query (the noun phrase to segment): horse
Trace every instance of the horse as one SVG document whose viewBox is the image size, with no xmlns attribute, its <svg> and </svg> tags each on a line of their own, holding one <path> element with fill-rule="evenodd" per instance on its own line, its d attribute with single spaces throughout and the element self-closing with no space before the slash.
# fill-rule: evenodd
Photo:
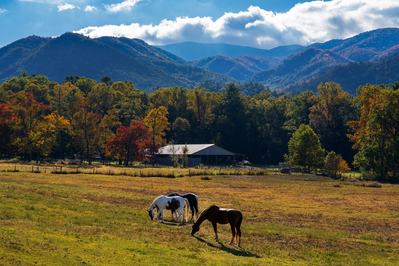
<svg viewBox="0 0 399 266">
<path fill-rule="evenodd" d="M 232 238 L 229 244 L 232 244 L 235 237 L 235 243 L 237 243 L 237 235 L 239 239 L 238 245 L 240 248 L 241 240 L 241 232 L 240 228 L 242 221 L 243 217 L 241 212 L 237 210 L 220 208 L 214 205 L 212 205 L 202 212 L 197 220 L 192 226 L 191 237 L 199 230 L 200 225 L 203 221 L 208 220 L 212 223 L 215 233 L 215 240 L 218 241 L 217 228 L 217 223 L 221 224 L 225 224 L 229 223 L 231 227 L 232 234 Z"/>
<path fill-rule="evenodd" d="M 167 196 L 179 196 L 187 199 L 189 202 L 192 215 L 191 219 L 192 221 L 194 217 L 194 213 L 196 214 L 196 218 L 198 218 L 198 212 L 199 214 L 198 207 L 198 197 L 196 194 L 192 193 L 188 193 L 180 195 L 177 193 L 172 193 Z M 172 215 L 172 220 L 173 218 L 173 214 L 176 212 L 173 210 L 171 211 Z"/>
<path fill-rule="evenodd" d="M 176 221 L 177 223 L 181 215 L 183 215 L 182 223 L 184 223 L 184 207 L 186 207 L 186 214 L 188 218 L 188 210 L 190 205 L 189 204 L 188 200 L 178 196 L 168 197 L 161 195 L 154 200 L 150 206 L 149 210 L 147 210 L 152 221 L 154 217 L 154 208 L 157 208 L 157 218 L 161 218 L 163 224 L 164 220 L 163 211 L 165 209 L 176 210 L 179 215 L 178 217 L 176 214 Z"/>
</svg>

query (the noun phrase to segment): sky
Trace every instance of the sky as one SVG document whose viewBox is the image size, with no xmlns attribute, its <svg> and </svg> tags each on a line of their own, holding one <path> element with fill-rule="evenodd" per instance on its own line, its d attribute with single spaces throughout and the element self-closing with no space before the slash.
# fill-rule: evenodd
<svg viewBox="0 0 399 266">
<path fill-rule="evenodd" d="M 161 45 L 184 42 L 223 43 L 267 49 L 283 45 L 299 44 L 304 45 L 336 39 L 348 38 L 363 32 L 385 27 L 399 27 L 399 0 L 344 0 L 306 1 L 284 0 L 130 0 L 0 0 L 0 47 L 5 46 L 19 39 L 34 35 L 44 37 L 55 37 L 67 32 L 76 32 L 94 38 L 104 36 L 139 38 L 152 45 Z"/>
</svg>

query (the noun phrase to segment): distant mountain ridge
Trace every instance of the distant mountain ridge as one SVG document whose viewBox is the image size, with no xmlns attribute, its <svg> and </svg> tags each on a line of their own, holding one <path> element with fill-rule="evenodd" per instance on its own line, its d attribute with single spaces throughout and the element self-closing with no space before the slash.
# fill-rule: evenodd
<svg viewBox="0 0 399 266">
<path fill-rule="evenodd" d="M 82 35 L 71 33 L 66 33 L 56 38 L 43 38 L 35 36 L 28 37 L 17 41 L 0 49 L 0 83 L 17 75 L 24 70 L 32 74 L 44 74 L 51 80 L 62 82 L 67 75 L 76 75 L 97 80 L 106 75 L 110 75 L 113 80 L 130 81 L 139 89 L 150 91 L 160 87 L 193 86 L 203 80 L 209 80 L 223 83 L 236 81 L 235 79 L 187 64 L 184 60 L 168 52 L 156 47 L 151 46 L 140 40 L 135 39 L 106 37 L 95 39 L 91 39 Z"/>
<path fill-rule="evenodd" d="M 191 61 L 203 59 L 209 57 L 216 56 L 220 55 L 230 57 L 235 57 L 245 55 L 253 55 L 267 57 L 284 57 L 296 52 L 298 52 L 306 48 L 306 47 L 299 45 L 294 45 L 280 46 L 269 50 L 243 46 L 227 44 L 223 43 L 207 44 L 191 42 L 182 42 L 184 43 L 171 44 L 167 45 L 159 46 L 158 47 L 170 52 L 182 58 L 187 61 Z"/>
<path fill-rule="evenodd" d="M 226 56 L 219 55 L 205 58 L 200 60 L 190 61 L 192 65 L 204 68 L 210 71 L 226 75 L 233 77 L 239 80 L 245 80 L 251 77 L 256 73 L 261 71 L 265 69 L 270 69 L 278 65 L 283 59 L 276 57 L 264 57 L 253 55 L 244 55 L 230 58 Z"/>
<path fill-rule="evenodd" d="M 259 72 L 251 77 L 250 80 L 267 84 L 272 88 L 282 88 L 294 83 L 312 78 L 312 77 L 320 75 L 324 72 L 336 66 L 346 64 L 351 61 L 330 51 L 321 50 L 314 48 L 309 48 L 300 52 L 285 60 L 276 67 L 269 70 Z"/>
</svg>

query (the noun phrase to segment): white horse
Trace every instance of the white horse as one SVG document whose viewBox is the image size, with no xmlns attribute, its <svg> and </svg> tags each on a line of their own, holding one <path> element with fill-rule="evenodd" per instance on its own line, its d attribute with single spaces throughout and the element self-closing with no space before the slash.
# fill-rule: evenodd
<svg viewBox="0 0 399 266">
<path fill-rule="evenodd" d="M 151 219 L 152 221 L 154 217 L 154 209 L 157 208 L 157 218 L 161 218 L 161 222 L 163 223 L 164 221 L 163 210 L 165 209 L 172 210 L 176 210 L 176 212 L 180 215 L 176 216 L 176 221 L 177 223 L 181 215 L 183 215 L 183 221 L 182 221 L 184 224 L 184 206 L 186 209 L 187 214 L 186 212 L 187 220 L 189 215 L 190 214 L 188 214 L 190 206 L 188 200 L 179 196 L 173 196 L 169 197 L 162 195 L 161 195 L 154 200 L 150 206 L 148 212 Z"/>
</svg>

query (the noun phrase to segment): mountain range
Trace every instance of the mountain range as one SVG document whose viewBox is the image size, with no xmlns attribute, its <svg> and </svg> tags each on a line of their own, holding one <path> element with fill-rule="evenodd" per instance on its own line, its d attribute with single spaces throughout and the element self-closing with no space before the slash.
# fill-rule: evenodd
<svg viewBox="0 0 399 266">
<path fill-rule="evenodd" d="M 150 92 L 160 87 L 184 86 L 190 88 L 206 81 L 210 84 L 250 81 L 262 83 L 271 89 L 284 89 L 288 92 L 309 89 L 316 90 L 317 86 L 315 82 L 340 81 L 343 88 L 353 94 L 359 85 L 376 82 L 388 84 L 398 80 L 396 69 L 397 59 L 396 55 L 399 49 L 399 28 L 386 28 L 363 33 L 344 40 L 331 40 L 324 43 L 317 43 L 307 46 L 294 45 L 278 47 L 268 50 L 224 44 L 181 43 L 159 47 L 152 46 L 139 39 L 104 37 L 93 39 L 74 33 L 67 33 L 55 38 L 48 38 L 33 36 L 18 40 L 0 49 L 0 83 L 25 71 L 31 74 L 43 74 L 50 79 L 61 83 L 67 75 L 76 75 L 97 80 L 108 74 L 115 81 L 132 81 L 137 88 Z M 346 78 L 355 72 L 362 79 Z M 351 84 L 346 80 L 356 80 L 356 84 Z M 385 69 L 380 66 L 385 64 Z"/>
<path fill-rule="evenodd" d="M 209 56 L 205 58 L 188 62 L 194 65 L 202 67 L 211 71 L 230 76 L 238 80 L 243 81 L 250 80 L 262 83 L 272 89 L 279 89 L 286 88 L 288 85 L 309 80 L 322 74 L 332 68 L 354 62 L 374 62 L 395 54 L 399 51 L 399 28 L 386 28 L 362 33 L 353 37 L 342 40 L 331 40 L 324 43 L 316 43 L 306 47 L 302 46 L 296 46 L 280 47 L 269 50 L 249 49 L 246 47 L 238 47 L 236 51 L 232 51 L 231 46 L 223 55 Z M 175 52 L 187 60 L 191 57 L 185 57 L 188 43 L 170 45 L 161 47 L 171 52 Z M 215 45 L 203 45 L 203 50 L 196 44 L 197 49 L 202 50 L 204 54 L 214 54 L 220 51 L 221 46 Z M 244 55 L 239 53 L 251 52 L 251 55 Z"/>
<path fill-rule="evenodd" d="M 55 81 L 62 82 L 67 75 L 75 75 L 98 80 L 107 74 L 115 81 L 123 81 L 128 80 L 133 82 L 138 89 L 150 91 L 162 87 L 182 86 L 186 87 L 193 86 L 203 80 L 210 80 L 222 83 L 237 81 L 228 76 L 212 72 L 189 64 L 179 57 L 159 48 L 149 45 L 143 41 L 136 39 L 105 37 L 93 39 L 74 33 L 66 33 L 56 38 L 44 38 L 36 36 L 31 36 L 17 41 L 0 49 L 0 83 L 17 75 L 23 71 L 33 74 L 42 74 Z"/>
</svg>

